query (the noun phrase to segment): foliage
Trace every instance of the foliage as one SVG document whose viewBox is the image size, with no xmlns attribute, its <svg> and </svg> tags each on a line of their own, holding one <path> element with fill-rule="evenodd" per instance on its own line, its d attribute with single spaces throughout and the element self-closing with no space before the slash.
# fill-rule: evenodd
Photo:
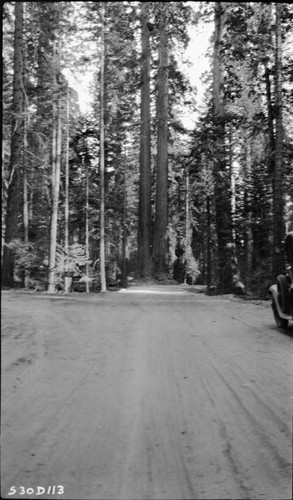
<svg viewBox="0 0 293 500">
<path fill-rule="evenodd" d="M 188 245 L 185 249 L 184 259 L 185 261 L 185 270 L 186 274 L 190 279 L 191 277 L 192 284 L 194 284 L 201 273 L 200 269 L 199 268 L 199 263 L 194 257 L 192 249 L 190 245 Z"/>
<path fill-rule="evenodd" d="M 169 48 L 168 83 L 168 271 L 182 281 L 186 275 L 191 279 L 216 284 L 219 259 L 219 244 L 216 228 L 217 203 L 222 202 L 233 208 L 231 247 L 231 259 L 240 282 L 243 276 L 253 292 L 263 294 L 270 283 L 273 251 L 273 229 L 274 151 L 276 116 L 275 57 L 275 4 L 246 2 L 226 4 L 227 25 L 221 50 L 224 106 L 223 124 L 225 153 L 222 170 L 217 178 L 213 166 L 220 155 L 216 139 L 218 131 L 213 118 L 212 87 L 207 84 L 202 111 L 197 110 L 195 129 L 189 132 L 184 128 L 182 116 L 195 111 L 196 90 L 184 72 L 185 49 L 188 43 L 188 27 L 193 23 L 213 22 L 213 4 L 204 1 L 193 6 L 198 13 L 193 16 L 191 5 L 184 2 L 169 2 L 168 39 Z M 62 125 L 61 176 L 57 240 L 57 280 L 62 283 L 65 267 L 73 273 L 91 262 L 99 262 L 100 220 L 99 136 L 100 94 L 101 2 L 26 2 L 24 21 L 24 80 L 26 145 L 19 172 L 18 196 L 21 202 L 25 170 L 29 221 L 28 242 L 24 244 L 25 232 L 21 203 L 17 210 L 18 238 L 9 244 L 15 256 L 15 273 L 18 281 L 26 274 L 32 279 L 48 270 L 49 229 L 51 208 L 53 102 L 60 98 Z M 140 124 L 140 2 L 104 2 L 105 20 L 105 150 L 106 263 L 108 274 L 116 275 L 123 267 L 123 235 L 127 237 L 126 256 L 128 269 L 134 271 L 137 260 Z M 283 49 L 283 159 L 282 186 L 285 201 L 284 224 L 288 231 L 292 224 L 293 188 L 292 163 L 293 159 L 292 96 L 292 23 L 293 9 L 290 4 L 282 4 L 281 13 Z M 8 2 L 3 8 L 3 185 L 2 192 L 3 230 L 7 220 L 7 198 L 9 185 L 12 130 L 12 107 L 14 6 Z M 155 110 L 158 90 L 160 19 L 167 2 L 150 2 L 149 32 L 151 52 L 151 203 L 150 240 L 153 245 L 156 205 L 155 196 L 158 122 Z M 70 73 L 81 80 L 89 69 L 94 77 L 91 85 L 92 109 L 86 116 L 80 112 L 77 93 L 69 88 L 69 124 L 66 117 L 68 80 Z M 64 214 L 65 190 L 66 136 L 69 125 L 69 253 L 64 252 L 65 229 Z M 53 89 L 54 48 L 58 41 L 61 49 L 57 88 Z M 186 241 L 186 171 L 189 175 L 188 241 Z M 89 225 L 89 254 L 87 263 L 85 253 L 85 223 L 87 214 Z M 227 189 L 216 191 L 221 177 L 227 180 Z M 89 181 L 88 208 L 85 204 L 86 175 Z M 207 83 L 211 83 L 212 75 L 208 72 L 205 77 Z M 94 274 L 94 266 L 90 266 L 90 274 Z"/>
<path fill-rule="evenodd" d="M 15 262 L 14 275 L 15 283 L 25 285 L 31 288 L 36 288 L 42 290 L 46 289 L 47 275 L 47 261 L 43 257 L 39 250 L 38 245 L 32 242 L 24 242 L 18 238 L 10 241 L 8 245 L 15 256 Z"/>
<path fill-rule="evenodd" d="M 265 259 L 258 264 L 258 265 L 254 270 L 251 276 L 250 283 L 250 293 L 262 299 L 267 300 L 269 297 L 269 288 L 272 284 L 271 275 L 271 263 L 270 259 Z"/>
<path fill-rule="evenodd" d="M 69 246 L 67 254 L 61 245 L 57 245 L 56 258 L 56 274 L 59 281 L 64 275 L 64 273 L 75 274 L 80 274 L 81 270 L 87 265 L 85 264 L 90 264 L 93 262 L 91 260 L 87 259 L 85 245 L 80 244 L 76 242 Z"/>
<path fill-rule="evenodd" d="M 24 243 L 22 240 L 17 238 L 10 241 L 7 245 L 15 254 L 17 267 L 20 272 L 27 270 L 31 272 L 37 268 L 39 264 L 39 259 L 37 250 L 35 244 L 31 242 Z"/>
</svg>

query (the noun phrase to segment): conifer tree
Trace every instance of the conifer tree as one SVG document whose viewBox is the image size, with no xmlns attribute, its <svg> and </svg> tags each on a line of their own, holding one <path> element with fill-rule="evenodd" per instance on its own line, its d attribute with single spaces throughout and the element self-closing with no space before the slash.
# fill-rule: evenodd
<svg viewBox="0 0 293 500">
<path fill-rule="evenodd" d="M 105 163 L 104 144 L 105 139 L 104 132 L 105 128 L 104 115 L 104 66 L 105 63 L 104 58 L 104 52 L 105 48 L 104 43 L 104 5 L 102 5 L 101 10 L 101 50 L 100 73 L 100 268 L 101 288 L 101 292 L 105 292 L 106 290 L 105 258 Z"/>
<path fill-rule="evenodd" d="M 61 39 L 60 35 L 61 9 L 62 5 L 56 4 L 56 24 L 53 42 L 53 49 L 52 68 L 53 76 L 52 89 L 53 93 L 52 112 L 52 149 L 51 160 L 52 164 L 51 191 L 51 212 L 50 233 L 49 256 L 48 291 L 48 293 L 54 293 L 55 289 L 56 256 L 57 242 L 58 220 L 61 165 L 62 137 L 62 131 L 63 89 L 63 79 L 61 71 Z"/>
<path fill-rule="evenodd" d="M 139 273 L 144 277 L 150 277 L 152 270 L 151 247 L 151 151 L 150 96 L 150 53 L 149 30 L 149 2 L 142 2 L 141 5 L 141 113 L 140 118 L 141 122 L 140 143 L 140 178 L 139 201 L 138 241 L 138 263 Z"/>
<path fill-rule="evenodd" d="M 153 253 L 154 271 L 157 278 L 162 278 L 168 274 L 168 237 L 167 233 L 168 225 L 168 65 L 169 61 L 168 52 L 168 40 L 169 6 L 168 2 L 161 2 L 159 12 L 160 18 L 159 31 L 160 29 L 159 48 L 159 61 L 157 81 L 157 152 L 156 175 L 156 210 Z"/>
<path fill-rule="evenodd" d="M 282 153 L 283 149 L 282 110 L 282 38 L 281 15 L 282 4 L 275 3 L 276 17 L 276 36 L 275 59 L 275 111 L 276 121 L 275 144 L 274 167 L 273 192 L 273 236 L 274 240 L 273 265 L 273 276 L 275 277 L 282 273 L 284 268 L 284 259 L 281 251 L 282 247 L 282 241 L 284 237 L 284 211 L 283 188 L 283 157 Z"/>
<path fill-rule="evenodd" d="M 9 181 L 6 218 L 5 225 L 5 243 L 3 255 L 2 270 L 2 285 L 10 287 L 14 286 L 14 270 L 15 258 L 13 249 L 9 248 L 8 244 L 13 240 L 17 238 L 19 234 L 19 216 L 21 191 L 20 186 L 21 172 L 23 156 L 24 108 L 23 60 L 24 47 L 23 46 L 23 2 L 15 2 L 14 55 L 13 97 L 12 115 L 11 136 L 11 144 Z"/>
<path fill-rule="evenodd" d="M 227 292 L 231 290 L 232 282 L 231 255 L 232 235 L 231 212 L 231 202 L 228 172 L 226 164 L 225 135 L 225 118 L 224 95 L 223 72 L 223 56 L 222 52 L 223 42 L 223 38 L 226 27 L 227 7 L 226 2 L 215 2 L 215 25 L 214 42 L 213 65 L 213 105 L 215 138 L 214 161 L 215 191 L 216 215 L 218 243 L 218 281 L 219 291 L 223 292 Z"/>
</svg>

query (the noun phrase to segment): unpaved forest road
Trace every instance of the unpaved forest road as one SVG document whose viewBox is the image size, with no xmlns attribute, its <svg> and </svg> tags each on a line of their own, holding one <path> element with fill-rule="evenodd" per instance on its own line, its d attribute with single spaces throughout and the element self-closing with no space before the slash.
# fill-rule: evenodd
<svg viewBox="0 0 293 500">
<path fill-rule="evenodd" d="M 2 292 L 2 498 L 125 499 L 292 499 L 292 410 L 293 396 L 292 329 L 286 334 L 275 329 L 272 312 L 268 306 L 194 294 L 120 293 L 51 297 L 44 294 L 26 294 L 18 292 Z M 44 491 L 36 487 L 56 486 L 55 494 L 36 494 Z"/>
</svg>

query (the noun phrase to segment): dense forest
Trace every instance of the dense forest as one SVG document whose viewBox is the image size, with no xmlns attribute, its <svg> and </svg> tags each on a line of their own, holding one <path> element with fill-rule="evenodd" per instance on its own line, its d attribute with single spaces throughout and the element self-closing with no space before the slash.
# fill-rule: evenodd
<svg viewBox="0 0 293 500">
<path fill-rule="evenodd" d="M 70 291 L 73 276 L 84 282 L 86 291 L 105 291 L 116 284 L 125 287 L 130 277 L 206 285 L 208 293 L 238 293 L 266 295 L 269 286 L 285 265 L 282 247 L 285 233 L 293 230 L 293 69 L 292 4 L 264 2 L 78 2 L 5 2 L 3 8 L 2 279 L 2 287 L 21 287 L 54 293 L 58 290 Z M 189 77 L 186 54 L 191 26 L 203 28 L 212 23 L 213 31 L 208 50 L 209 68 L 202 76 L 205 86 L 204 102 L 201 106 L 197 100 L 197 90 Z M 93 108 L 87 113 L 81 113 L 77 91 L 68 75 L 74 75 L 81 81 L 93 67 L 90 94 Z M 183 120 L 186 115 L 197 116 L 192 129 Z"/>
</svg>

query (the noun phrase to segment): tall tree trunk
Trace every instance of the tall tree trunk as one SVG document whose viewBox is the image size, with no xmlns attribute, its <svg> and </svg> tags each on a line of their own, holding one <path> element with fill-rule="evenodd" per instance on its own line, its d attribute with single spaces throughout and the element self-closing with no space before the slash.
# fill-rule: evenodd
<svg viewBox="0 0 293 500">
<path fill-rule="evenodd" d="M 101 292 L 106 292 L 106 284 L 105 261 L 105 153 L 104 148 L 105 144 L 104 129 L 104 42 L 104 5 L 102 4 L 101 14 L 102 18 L 101 20 L 102 24 L 101 31 L 101 60 L 100 83 L 100 270 L 101 288 Z"/>
<path fill-rule="evenodd" d="M 54 141 L 55 148 L 56 148 L 54 153 L 55 158 L 52 162 L 52 207 L 51 218 L 50 237 L 49 260 L 49 270 L 48 289 L 48 293 L 54 293 L 55 289 L 56 254 L 57 240 L 58 218 L 59 193 L 60 187 L 60 178 L 61 156 L 61 111 L 60 107 L 57 111 L 57 119 L 56 138 L 56 142 Z"/>
<path fill-rule="evenodd" d="M 283 179 L 282 148 L 283 141 L 282 120 L 282 63 L 281 14 L 282 4 L 275 3 L 276 15 L 276 50 L 275 54 L 276 58 L 275 81 L 276 92 L 275 101 L 276 130 L 275 145 L 273 196 L 273 240 L 274 244 L 273 259 L 273 276 L 275 277 L 284 271 L 283 253 L 281 251 L 284 234 L 284 212 L 283 191 L 282 187 Z"/>
<path fill-rule="evenodd" d="M 24 126 L 23 149 L 23 219 L 24 241 L 25 245 L 28 245 L 29 239 L 29 212 L 28 189 L 28 182 L 27 159 L 26 151 L 27 147 L 27 120 L 28 119 L 24 118 Z M 26 289 L 28 285 L 28 281 L 29 273 L 26 264 L 25 265 L 24 269 L 23 284 Z"/>
<path fill-rule="evenodd" d="M 122 223 L 123 229 L 122 252 L 122 287 L 127 289 L 127 263 L 126 259 L 127 243 L 127 190 L 126 181 L 127 177 L 126 175 L 127 155 L 127 151 L 125 150 L 123 170 L 123 219 Z"/>
<path fill-rule="evenodd" d="M 266 94 L 267 106 L 268 128 L 269 141 L 268 142 L 268 164 L 270 173 L 273 175 L 274 169 L 274 157 L 275 145 L 274 122 L 274 118 L 271 90 L 270 71 L 267 65 L 267 62 L 265 58 L 264 62 L 265 72 Z"/>
<path fill-rule="evenodd" d="M 36 99 L 36 122 L 35 127 L 41 140 L 36 141 L 35 149 L 35 153 L 38 157 L 39 167 L 34 167 L 33 175 L 40 179 L 42 184 L 41 189 L 35 188 L 34 193 L 35 208 L 33 216 L 34 220 L 34 227 L 41 223 L 44 228 L 41 233 L 46 243 L 46 247 L 50 245 L 49 239 L 51 218 L 46 216 L 47 212 L 51 210 L 50 189 L 48 180 L 51 175 L 51 165 L 50 160 L 52 148 L 52 90 L 54 83 L 54 72 L 52 66 L 47 59 L 54 57 L 52 43 L 53 39 L 54 23 L 49 27 L 48 23 L 49 9 L 54 6 L 56 9 L 59 4 L 56 2 L 52 3 L 44 2 L 34 2 L 36 16 L 38 21 L 36 54 L 37 58 L 36 65 L 36 82 L 37 86 Z M 37 209 L 40 205 L 41 209 Z"/>
<path fill-rule="evenodd" d="M 185 261 L 184 280 L 184 284 L 188 283 L 187 282 L 187 252 L 188 246 L 190 246 L 190 228 L 189 207 L 189 171 L 187 165 L 186 168 L 186 186 L 185 207 Z"/>
<path fill-rule="evenodd" d="M 55 293 L 55 276 L 57 236 L 58 222 L 58 211 L 59 199 L 60 181 L 61 159 L 61 148 L 62 140 L 61 136 L 62 132 L 61 115 L 61 99 L 58 95 L 58 101 L 53 103 L 52 143 L 52 198 L 51 217 L 50 236 L 49 259 L 48 289 L 48 293 Z M 54 84 L 53 88 L 55 92 L 52 93 L 60 92 L 57 88 L 56 76 L 57 68 L 54 68 Z M 59 69 L 59 59 L 57 65 Z"/>
<path fill-rule="evenodd" d="M 141 73 L 141 119 L 140 142 L 140 174 L 139 197 L 139 213 L 138 236 L 138 266 L 139 272 L 142 277 L 147 277 L 151 275 L 152 269 L 151 246 L 151 168 L 150 139 L 151 135 L 150 130 L 150 50 L 148 22 L 149 18 L 149 2 L 141 2 L 141 48 L 142 52 Z"/>
<path fill-rule="evenodd" d="M 263 47 L 260 45 L 260 56 L 264 66 L 264 76 L 266 91 L 267 118 L 268 122 L 268 137 L 267 152 L 269 172 L 273 175 L 274 167 L 275 136 L 274 123 L 274 109 L 271 86 L 272 87 L 271 77 L 273 73 L 268 64 L 270 60 L 270 56 L 268 52 L 273 45 L 273 22 L 272 3 L 268 2 L 260 2 L 260 23 L 265 27 L 266 33 Z"/>
<path fill-rule="evenodd" d="M 8 191 L 6 221 L 5 222 L 5 244 L 3 253 L 2 270 L 2 285 L 10 287 L 14 286 L 14 266 L 15 262 L 14 253 L 7 245 L 14 239 L 18 237 L 18 221 L 20 205 L 20 170 L 22 161 L 23 145 L 23 104 L 24 100 L 23 85 L 23 2 L 15 2 L 15 21 L 14 44 L 14 61 L 13 94 L 12 117 L 11 129 L 12 131 L 11 140 L 10 173 Z"/>
<path fill-rule="evenodd" d="M 236 223 L 237 225 L 236 216 L 236 174 L 235 167 L 233 163 L 233 132 L 232 127 L 230 124 L 228 127 L 229 155 L 229 159 L 230 181 L 231 203 L 231 211 L 232 233 L 232 237 L 233 245 L 236 246 Z"/>
<path fill-rule="evenodd" d="M 85 213 L 86 217 L 85 224 L 85 239 L 86 259 L 86 274 L 87 278 L 89 277 L 89 223 L 89 181 L 88 162 L 86 157 L 85 160 L 85 196 L 86 200 Z M 86 292 L 89 293 L 89 283 L 88 279 L 86 281 Z"/>
<path fill-rule="evenodd" d="M 64 240 L 65 262 L 65 269 L 64 290 L 66 294 L 70 291 L 72 283 L 72 278 L 68 272 L 68 263 L 69 241 L 69 99 L 70 95 L 69 90 L 69 84 L 67 84 L 66 103 L 66 146 L 65 169 L 65 185 L 64 218 Z"/>
<path fill-rule="evenodd" d="M 157 117 L 158 136 L 157 139 L 157 161 L 156 184 L 156 209 L 155 228 L 153 252 L 153 258 L 156 277 L 161 278 L 165 276 L 168 272 L 168 238 L 167 234 L 168 222 L 168 23 L 169 7 L 168 2 L 162 2 L 160 12 L 160 37 L 158 78 Z"/>
<path fill-rule="evenodd" d="M 28 161 L 27 152 L 28 143 L 27 139 L 28 129 L 28 106 L 26 90 L 27 88 L 27 78 L 28 74 L 27 61 L 27 55 L 26 44 L 24 44 L 23 53 L 23 86 L 24 90 L 23 109 L 23 167 L 23 230 L 24 234 L 23 236 L 25 245 L 28 245 L 29 239 L 29 213 L 28 174 L 28 170 L 27 165 Z M 23 280 L 23 284 L 26 289 L 28 287 L 29 271 L 26 262 L 24 265 Z M 24 6 L 24 26 L 25 24 L 25 4 Z"/>
<path fill-rule="evenodd" d="M 28 195 L 28 182 L 27 167 L 26 163 L 27 159 L 26 153 L 27 143 L 27 124 L 25 120 L 24 125 L 24 140 L 23 163 L 23 217 L 24 239 L 24 243 L 27 244 L 29 240 L 29 224 Z"/>
<path fill-rule="evenodd" d="M 65 169 L 65 199 L 64 216 L 65 222 L 64 245 L 66 254 L 68 253 L 69 243 L 69 84 L 67 85 L 66 106 L 66 146 Z"/>
<path fill-rule="evenodd" d="M 207 211 L 207 245 L 206 272 L 206 276 L 207 294 L 210 295 L 211 289 L 211 274 L 212 276 L 211 269 L 212 260 L 211 257 L 211 214 L 210 199 L 210 195 L 207 195 L 206 201 L 207 205 L 206 209 Z"/>
<path fill-rule="evenodd" d="M 235 167 L 233 161 L 233 130 L 231 124 L 229 127 L 229 155 L 230 177 L 231 203 L 231 212 L 232 234 L 232 244 L 230 245 L 231 261 L 232 281 L 233 291 L 237 293 L 244 293 L 245 287 L 241 280 L 240 274 L 240 267 L 238 263 L 236 242 L 237 236 L 236 229 L 237 225 L 236 208 L 237 210 L 236 187 L 236 174 Z"/>
<path fill-rule="evenodd" d="M 232 283 L 231 253 L 232 237 L 231 206 L 231 201 L 229 179 L 229 172 L 226 167 L 225 136 L 225 121 L 224 96 L 222 66 L 222 47 L 223 37 L 226 25 L 226 9 L 227 7 L 225 2 L 215 2 L 215 26 L 214 43 L 213 66 L 213 92 L 215 143 L 214 164 L 215 194 L 216 220 L 216 224 L 218 244 L 218 274 L 217 278 L 218 284 L 218 292 L 223 293 L 231 291 Z"/>
<path fill-rule="evenodd" d="M 253 243 L 252 220 L 252 191 L 253 187 L 252 182 L 251 150 L 251 139 L 249 130 L 247 128 L 245 135 L 245 182 L 244 201 L 245 223 L 245 231 L 244 242 L 245 246 L 244 250 L 245 258 L 245 282 L 246 288 L 249 292 L 250 286 L 250 282 L 252 274 L 253 258 Z"/>
</svg>

